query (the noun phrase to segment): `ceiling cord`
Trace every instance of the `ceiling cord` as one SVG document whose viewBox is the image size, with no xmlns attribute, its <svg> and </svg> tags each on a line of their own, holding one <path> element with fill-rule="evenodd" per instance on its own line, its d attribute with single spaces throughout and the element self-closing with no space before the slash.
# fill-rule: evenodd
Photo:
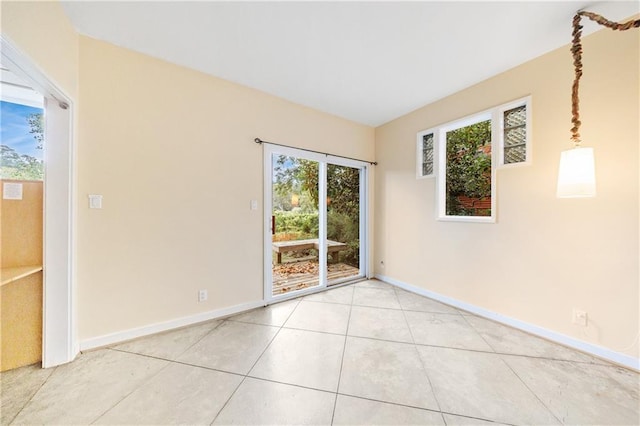
<svg viewBox="0 0 640 426">
<path fill-rule="evenodd" d="M 619 23 L 611 21 L 595 13 L 584 11 L 578 11 L 573 19 L 572 44 L 571 51 L 573 55 L 573 62 L 575 71 L 575 75 L 572 90 L 572 118 L 571 139 L 576 147 L 581 144 L 579 129 L 581 124 L 579 113 L 579 82 L 582 75 L 582 49 L 581 38 L 582 32 L 581 17 L 584 16 L 597 23 L 613 30 L 623 31 L 628 29 L 640 27 L 640 19 L 636 20 L 631 20 L 624 23 Z"/>
</svg>

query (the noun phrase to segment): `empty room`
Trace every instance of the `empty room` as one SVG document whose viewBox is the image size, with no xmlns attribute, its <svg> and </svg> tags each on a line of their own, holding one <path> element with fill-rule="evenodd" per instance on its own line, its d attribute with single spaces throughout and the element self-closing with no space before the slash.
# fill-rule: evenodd
<svg viewBox="0 0 640 426">
<path fill-rule="evenodd" d="M 640 412 L 640 4 L 636 1 L 402 2 L 316 1 L 0 1 L 0 147 L 0 374 L 1 424 L 501 425 L 639 425 Z"/>
</svg>

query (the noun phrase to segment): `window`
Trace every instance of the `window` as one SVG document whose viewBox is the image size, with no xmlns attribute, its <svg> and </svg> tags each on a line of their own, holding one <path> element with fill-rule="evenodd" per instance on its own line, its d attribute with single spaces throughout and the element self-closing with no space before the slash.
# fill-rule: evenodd
<svg viewBox="0 0 640 426">
<path fill-rule="evenodd" d="M 493 134 L 492 127 L 492 113 L 488 112 L 463 119 L 441 127 L 439 131 L 439 156 L 438 197 L 439 220 L 455 220 L 481 222 L 495 222 L 495 168 L 492 160 L 494 155 L 492 147 Z"/>
<path fill-rule="evenodd" d="M 530 96 L 498 108 L 500 116 L 501 131 L 500 138 L 500 165 L 503 166 L 530 164 L 531 151 L 530 146 L 529 127 L 527 124 L 531 122 L 530 115 Z"/>
<path fill-rule="evenodd" d="M 417 157 L 418 161 L 417 168 L 417 178 L 428 177 L 434 177 L 434 148 L 435 140 L 433 131 L 429 130 L 418 133 L 417 140 Z"/>
<path fill-rule="evenodd" d="M 530 131 L 531 117 L 530 96 L 491 109 L 487 111 L 417 133 L 417 178 L 436 177 L 437 185 L 437 207 L 439 220 L 452 220 L 472 222 L 496 222 L 496 168 L 531 164 L 531 144 Z"/>
</svg>

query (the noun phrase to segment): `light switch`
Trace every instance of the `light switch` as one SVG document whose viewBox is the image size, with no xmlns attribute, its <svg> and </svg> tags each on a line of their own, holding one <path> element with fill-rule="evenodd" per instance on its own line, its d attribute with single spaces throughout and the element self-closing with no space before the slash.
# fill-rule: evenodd
<svg viewBox="0 0 640 426">
<path fill-rule="evenodd" d="M 256 200 L 251 200 L 250 206 L 251 210 L 257 210 L 258 208 L 258 201 Z"/>
<path fill-rule="evenodd" d="M 94 209 L 101 209 L 102 207 L 102 195 L 89 195 L 89 208 Z"/>
</svg>

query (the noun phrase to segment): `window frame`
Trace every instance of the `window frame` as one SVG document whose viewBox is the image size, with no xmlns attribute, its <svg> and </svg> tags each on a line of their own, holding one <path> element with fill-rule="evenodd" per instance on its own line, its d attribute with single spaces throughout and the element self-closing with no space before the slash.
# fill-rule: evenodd
<svg viewBox="0 0 640 426">
<path fill-rule="evenodd" d="M 432 128 L 418 132 L 416 138 L 416 179 L 434 178 L 437 176 L 438 162 L 438 158 L 437 153 L 438 151 L 437 128 Z M 429 134 L 433 134 L 433 165 L 432 172 L 426 175 L 422 173 L 424 160 L 423 155 L 423 137 Z"/>
<path fill-rule="evenodd" d="M 499 121 L 499 128 L 498 141 L 500 154 L 498 160 L 498 168 L 511 168 L 532 165 L 532 147 L 531 128 L 532 118 L 531 95 L 501 105 L 496 108 Z M 526 110 L 525 121 L 525 161 L 514 163 L 505 163 L 504 160 L 505 145 L 504 134 L 504 112 L 505 112 L 525 105 Z"/>
<path fill-rule="evenodd" d="M 496 174 L 496 156 L 498 150 L 494 149 L 496 141 L 497 124 L 495 118 L 497 109 L 494 108 L 470 115 L 447 123 L 437 127 L 438 157 L 438 164 L 436 200 L 437 216 L 437 221 L 473 222 L 471 223 L 495 223 L 497 219 L 497 213 L 496 209 L 497 205 Z M 447 132 L 472 125 L 487 120 L 491 120 L 491 216 L 454 216 L 446 214 L 446 154 Z"/>
<path fill-rule="evenodd" d="M 436 177 L 436 201 L 435 206 L 437 221 L 492 223 L 497 223 L 497 170 L 531 165 L 533 161 L 532 136 L 532 96 L 528 95 L 512 101 L 418 132 L 416 138 L 416 178 L 420 179 Z M 486 120 L 491 120 L 491 216 L 454 216 L 446 215 L 446 136 L 447 132 L 471 125 Z M 516 163 L 504 163 L 504 112 L 524 105 L 526 109 L 525 122 L 525 161 Z M 433 173 L 426 175 L 422 175 L 422 143 L 423 137 L 432 132 L 434 136 L 434 156 Z"/>
</svg>

